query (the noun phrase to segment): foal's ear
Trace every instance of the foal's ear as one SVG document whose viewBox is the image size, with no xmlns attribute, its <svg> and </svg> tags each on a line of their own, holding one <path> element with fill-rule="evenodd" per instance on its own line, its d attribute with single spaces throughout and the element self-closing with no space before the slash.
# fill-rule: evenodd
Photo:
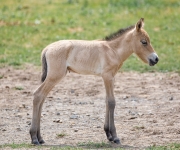
<svg viewBox="0 0 180 150">
<path fill-rule="evenodd" d="M 136 30 L 139 31 L 140 31 L 140 30 L 144 25 L 144 18 L 141 18 L 136 24 Z"/>
</svg>

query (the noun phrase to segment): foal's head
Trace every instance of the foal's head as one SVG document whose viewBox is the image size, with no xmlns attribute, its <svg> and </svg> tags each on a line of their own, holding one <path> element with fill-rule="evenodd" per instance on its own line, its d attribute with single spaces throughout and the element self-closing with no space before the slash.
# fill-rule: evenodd
<svg viewBox="0 0 180 150">
<path fill-rule="evenodd" d="M 142 17 L 137 23 L 135 26 L 135 29 L 133 31 L 132 38 L 131 43 L 132 41 L 132 48 L 134 53 L 146 63 L 147 63 L 151 66 L 155 65 L 158 61 L 159 59 L 157 55 L 150 42 L 150 39 L 147 33 L 143 28 L 144 23 L 144 19 Z"/>
</svg>

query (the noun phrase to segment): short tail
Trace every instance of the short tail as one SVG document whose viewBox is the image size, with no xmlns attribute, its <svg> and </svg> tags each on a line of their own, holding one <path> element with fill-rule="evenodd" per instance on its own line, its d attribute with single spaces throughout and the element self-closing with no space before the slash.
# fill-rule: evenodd
<svg viewBox="0 0 180 150">
<path fill-rule="evenodd" d="M 42 59 L 41 57 L 42 61 L 42 71 L 41 82 L 45 82 L 43 81 L 46 79 L 47 73 L 47 63 L 46 58 L 45 54 L 46 56 L 46 51 L 44 51 L 42 55 Z"/>
</svg>

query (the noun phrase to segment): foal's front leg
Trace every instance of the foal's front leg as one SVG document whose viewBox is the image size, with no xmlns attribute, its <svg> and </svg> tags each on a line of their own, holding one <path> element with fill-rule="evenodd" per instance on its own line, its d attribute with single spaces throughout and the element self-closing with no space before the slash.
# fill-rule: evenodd
<svg viewBox="0 0 180 150">
<path fill-rule="evenodd" d="M 106 90 L 106 111 L 105 122 L 104 129 L 106 133 L 106 135 L 109 141 L 113 141 L 115 143 L 120 144 L 120 141 L 118 137 L 117 138 L 116 130 L 114 122 L 114 114 L 115 104 L 115 100 L 113 92 L 114 84 L 114 79 L 113 77 L 105 76 L 103 78 Z"/>
</svg>

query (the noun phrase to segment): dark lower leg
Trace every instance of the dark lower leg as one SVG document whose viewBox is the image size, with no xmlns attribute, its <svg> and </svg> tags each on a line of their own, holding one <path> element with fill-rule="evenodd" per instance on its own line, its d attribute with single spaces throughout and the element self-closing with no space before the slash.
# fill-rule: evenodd
<svg viewBox="0 0 180 150">
<path fill-rule="evenodd" d="M 39 114 L 40 110 L 40 106 L 43 100 L 43 97 L 38 95 L 37 93 L 38 93 L 37 91 L 34 95 L 33 106 L 33 111 L 32 122 L 30 130 L 31 140 L 32 140 L 32 144 L 38 145 L 40 144 L 39 142 L 38 131 L 39 133 L 40 118 Z"/>
<path fill-rule="evenodd" d="M 106 134 L 107 138 L 109 141 L 113 141 L 112 136 L 109 129 L 109 109 L 107 101 L 106 103 L 106 114 L 105 119 L 104 130 Z"/>
<path fill-rule="evenodd" d="M 44 100 L 43 101 L 40 105 L 39 113 L 38 117 L 39 115 L 38 119 L 39 117 L 39 122 L 38 126 L 37 137 L 40 144 L 44 144 L 45 142 L 42 137 L 40 131 L 40 123 L 41 117 L 42 107 Z"/>
<path fill-rule="evenodd" d="M 38 124 L 38 120 L 40 120 L 36 117 L 35 113 L 36 115 L 37 113 L 35 109 L 34 107 L 33 109 L 33 117 L 31 126 L 30 130 L 30 134 L 32 142 L 30 143 L 37 145 L 39 145 L 39 142 L 37 136 Z"/>
<path fill-rule="evenodd" d="M 111 135 L 114 142 L 115 143 L 119 144 L 120 142 L 119 138 L 117 136 L 116 130 L 114 122 L 114 113 L 115 105 L 115 101 L 110 101 L 109 103 L 108 101 L 109 109 L 109 130 Z"/>
</svg>

